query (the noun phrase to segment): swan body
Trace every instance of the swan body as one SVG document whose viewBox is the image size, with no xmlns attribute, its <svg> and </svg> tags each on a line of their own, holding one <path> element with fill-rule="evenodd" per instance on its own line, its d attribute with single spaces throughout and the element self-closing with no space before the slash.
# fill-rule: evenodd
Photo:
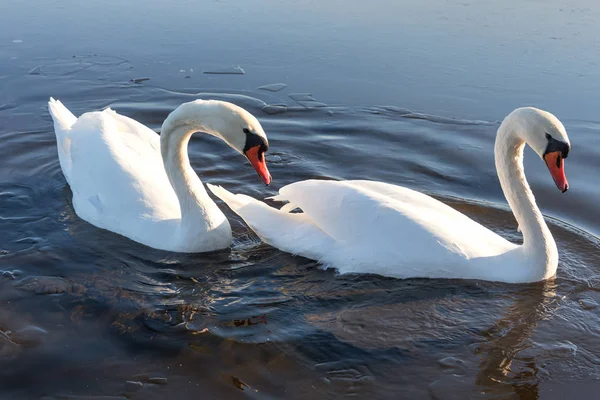
<svg viewBox="0 0 600 400">
<path fill-rule="evenodd" d="M 192 133 L 201 131 L 220 137 L 232 147 L 248 157 L 267 184 L 271 181 L 262 155 L 268 146 L 265 133 L 256 118 L 242 108 L 226 102 L 197 100 L 182 105 L 170 114 L 163 125 L 161 136 L 145 126 L 110 109 L 86 113 L 77 118 L 59 101 L 50 98 L 49 110 L 54 122 L 60 166 L 73 194 L 73 206 L 78 216 L 93 225 L 122 235 L 152 248 L 180 252 L 202 252 L 227 248 L 231 242 L 231 228 L 225 216 L 211 199 L 189 163 L 187 146 Z M 248 143 L 254 149 L 248 153 Z"/>
<path fill-rule="evenodd" d="M 267 243 L 284 251 L 314 259 L 343 273 L 371 273 L 400 278 L 458 278 L 510 282 L 529 282 L 547 279 L 555 275 L 558 261 L 557 247 L 543 219 L 523 173 L 522 156 L 525 142 L 529 143 L 547 163 L 559 189 L 566 192 L 567 186 L 562 160 L 567 156 L 570 146 L 566 132 L 559 120 L 551 114 L 534 108 L 516 109 L 505 119 L 498 131 L 495 148 L 497 168 L 502 187 L 523 233 L 525 243 L 518 245 L 510 242 L 447 205 L 427 195 L 404 187 L 373 181 L 303 181 L 284 186 L 273 200 L 290 202 L 279 210 L 245 195 L 235 195 L 220 187 L 209 185 L 210 190 L 225 202 Z M 299 207 L 303 213 L 290 213 Z"/>
</svg>

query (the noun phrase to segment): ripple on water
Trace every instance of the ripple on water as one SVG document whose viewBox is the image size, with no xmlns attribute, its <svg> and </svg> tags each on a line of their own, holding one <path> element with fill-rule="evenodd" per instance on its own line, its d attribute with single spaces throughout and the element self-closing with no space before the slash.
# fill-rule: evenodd
<svg viewBox="0 0 600 400">
<path fill-rule="evenodd" d="M 339 275 L 308 260 L 282 253 L 265 245 L 225 206 L 235 237 L 232 250 L 199 255 L 170 254 L 149 249 L 79 220 L 70 205 L 71 194 L 60 173 L 49 119 L 41 121 L 42 128 L 21 134 L 19 129 L 0 127 L 3 182 L 0 186 L 0 303 L 0 378 L 3 394 L 26 393 L 25 398 L 68 393 L 119 396 L 129 387 L 139 396 L 171 397 L 174 386 L 179 392 L 223 398 L 242 393 L 258 398 L 335 398 L 345 394 L 363 398 L 415 397 L 432 396 L 438 398 L 508 397 L 542 392 L 548 384 L 599 380 L 599 243 L 596 237 L 552 217 L 549 226 L 557 241 L 561 259 L 557 279 L 540 285 L 508 285 L 470 281 L 398 280 L 369 275 Z M 269 133 L 272 149 L 267 157 L 277 186 L 264 189 L 241 157 L 210 138 L 196 137 L 190 145 L 190 159 L 203 180 L 233 186 L 239 191 L 263 199 L 285 184 L 302 179 L 377 179 L 425 189 L 516 243 L 522 239 L 493 179 L 493 155 L 474 151 L 491 147 L 497 122 L 448 120 L 391 107 L 360 109 L 333 107 L 308 109 L 296 102 L 318 102 L 306 92 L 287 98 L 275 92 L 229 94 L 190 88 L 189 93 L 139 86 L 129 98 L 89 87 L 89 98 L 112 107 L 157 129 L 175 105 L 198 97 L 230 100 L 255 112 Z M 37 114 L 43 105 L 16 101 L 18 114 Z M 166 386 L 149 378 L 169 380 Z M 282 108 L 284 115 L 264 107 Z M 438 157 L 451 151 L 452 159 Z M 89 108 L 81 99 L 76 107 Z"/>
</svg>

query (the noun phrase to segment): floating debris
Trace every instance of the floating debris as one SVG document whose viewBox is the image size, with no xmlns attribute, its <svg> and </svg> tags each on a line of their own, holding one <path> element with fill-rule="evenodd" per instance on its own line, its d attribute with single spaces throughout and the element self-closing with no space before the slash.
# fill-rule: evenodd
<svg viewBox="0 0 600 400">
<path fill-rule="evenodd" d="M 148 379 L 148 382 L 151 383 L 159 385 L 165 385 L 168 383 L 168 379 L 164 377 L 153 377 Z"/>
<path fill-rule="evenodd" d="M 581 307 L 585 310 L 593 310 L 597 308 L 598 307 L 598 303 L 591 299 L 581 299 L 578 301 Z"/>
<path fill-rule="evenodd" d="M 272 104 L 274 105 L 267 105 L 261 108 L 261 110 L 268 114 L 272 115 L 284 113 L 288 110 L 286 105 Z"/>
<path fill-rule="evenodd" d="M 239 389 L 243 391 L 244 391 L 245 388 L 250 388 L 250 386 L 238 378 L 234 376 L 231 376 L 231 380 L 234 386 Z"/>
<path fill-rule="evenodd" d="M 324 103 L 317 101 L 312 100 L 309 100 L 305 101 L 298 101 L 298 103 L 307 108 L 318 108 L 327 107 L 328 105 Z"/>
<path fill-rule="evenodd" d="M 6 271 L 2 270 L 4 271 L 0 271 L 0 278 L 7 278 L 11 280 L 16 280 L 17 278 L 15 273 L 13 272 L 15 271 Z"/>
<path fill-rule="evenodd" d="M 151 79 L 148 77 L 142 77 L 140 78 L 136 78 L 130 79 L 130 82 L 137 83 L 135 84 L 140 83 Z"/>
<path fill-rule="evenodd" d="M 206 74 L 225 74 L 240 75 L 244 75 L 245 73 L 244 69 L 243 69 L 239 66 L 234 66 L 236 67 L 224 68 L 219 68 L 215 69 L 207 70 L 202 73 Z"/>
<path fill-rule="evenodd" d="M 18 344 L 12 341 L 8 334 L 11 332 L 4 332 L 0 330 L 0 342 L 6 343 L 11 345 L 18 346 Z"/>
<path fill-rule="evenodd" d="M 40 75 L 41 73 L 41 66 L 37 66 L 30 70 L 29 75 Z"/>
<path fill-rule="evenodd" d="M 137 391 L 143 387 L 143 383 L 136 381 L 126 381 L 125 384 L 125 388 L 127 392 L 133 392 Z"/>
<path fill-rule="evenodd" d="M 168 383 L 168 379 L 166 377 L 152 376 L 148 374 L 138 374 L 132 377 L 138 381 L 130 381 L 133 382 L 139 383 L 144 382 L 159 385 L 165 385 Z"/>
<path fill-rule="evenodd" d="M 259 90 L 264 90 L 273 92 L 277 92 L 289 86 L 283 83 L 276 83 L 274 84 L 270 84 L 258 87 Z"/>
<path fill-rule="evenodd" d="M 296 101 L 315 101 L 315 99 L 312 94 L 313 93 L 292 93 L 288 95 L 290 96 L 289 97 Z"/>
</svg>

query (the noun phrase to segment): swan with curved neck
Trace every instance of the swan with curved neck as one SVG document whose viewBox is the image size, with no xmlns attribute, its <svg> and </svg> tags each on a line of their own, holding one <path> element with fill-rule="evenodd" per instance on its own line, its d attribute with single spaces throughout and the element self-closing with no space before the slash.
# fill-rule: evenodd
<svg viewBox="0 0 600 400">
<path fill-rule="evenodd" d="M 62 171 L 73 192 L 73 206 L 78 216 L 98 227 L 112 231 L 153 248 L 179 252 L 206 252 L 225 248 L 231 245 L 231 230 L 227 219 L 210 197 L 190 164 L 187 150 L 190 137 L 196 132 L 205 132 L 221 139 L 248 159 L 264 183 L 270 185 L 271 177 L 266 166 L 264 155 L 268 148 L 266 135 L 258 120 L 244 109 L 228 102 L 209 100 L 198 100 L 182 104 L 167 117 L 163 124 L 160 136 L 135 120 L 118 114 L 111 109 L 83 114 L 78 119 L 59 101 L 50 98 L 49 110 L 54 122 L 59 158 Z"/>
<path fill-rule="evenodd" d="M 544 110 L 528 107 L 515 110 L 505 118 L 498 130 L 494 149 L 496 167 L 502 188 L 523 234 L 523 245 L 518 245 L 510 242 L 454 209 L 427 195 L 404 187 L 373 181 L 323 181 L 311 180 L 293 183 L 282 188 L 273 199 L 289 202 L 278 210 L 245 195 L 235 195 L 220 187 L 208 185 L 212 192 L 228 204 L 266 242 L 282 250 L 317 260 L 326 266 L 336 268 L 342 273 L 372 273 L 401 278 L 458 278 L 510 282 L 529 282 L 545 280 L 556 274 L 558 259 L 556 244 L 536 203 L 523 171 L 523 150 L 526 143 L 544 160 L 559 190 L 564 193 L 569 187 L 564 172 L 564 161 L 570 150 L 570 143 L 564 127 L 556 117 Z M 303 213 L 290 213 L 298 207 Z"/>
</svg>

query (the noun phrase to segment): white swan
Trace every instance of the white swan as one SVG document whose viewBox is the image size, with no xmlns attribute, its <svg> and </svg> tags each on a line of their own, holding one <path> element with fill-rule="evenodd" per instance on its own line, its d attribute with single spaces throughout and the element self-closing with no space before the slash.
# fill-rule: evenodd
<svg viewBox="0 0 600 400">
<path fill-rule="evenodd" d="M 231 103 L 211 100 L 198 100 L 183 104 L 171 113 L 163 123 L 161 136 L 133 119 L 120 115 L 111 109 L 86 113 L 77 118 L 60 102 L 51 98 L 48 105 L 53 119 L 61 168 L 73 194 L 73 206 L 78 216 L 96 226 L 122 235 L 153 248 L 178 252 L 206 252 L 225 248 L 231 245 L 231 230 L 227 219 L 210 197 L 189 163 L 187 145 L 193 132 L 205 132 L 220 138 L 233 148 L 247 157 L 265 184 L 269 184 L 271 180 L 264 158 L 268 143 L 265 133 L 257 119 L 245 110 Z"/>
<path fill-rule="evenodd" d="M 432 278 L 459 278 L 509 282 L 528 282 L 544 280 L 555 275 L 558 261 L 558 254 L 555 242 L 538 208 L 523 171 L 523 144 L 528 143 L 545 161 L 559 189 L 564 193 L 568 188 L 563 161 L 570 149 L 570 143 L 562 123 L 550 113 L 534 108 L 519 108 L 505 118 L 498 131 L 495 144 L 495 162 L 501 186 L 523 234 L 524 245 L 513 244 L 452 208 L 433 198 L 413 190 L 381 182 L 365 181 L 303 181 L 284 186 L 273 199 L 290 202 L 278 210 L 247 196 L 231 194 L 223 188 L 209 185 L 210 190 L 228 204 L 266 243 L 285 251 L 318 260 L 326 266 L 335 267 L 342 273 L 372 273 L 401 278 L 421 277 Z M 301 208 L 304 213 L 289 213 L 296 207 Z"/>
</svg>

